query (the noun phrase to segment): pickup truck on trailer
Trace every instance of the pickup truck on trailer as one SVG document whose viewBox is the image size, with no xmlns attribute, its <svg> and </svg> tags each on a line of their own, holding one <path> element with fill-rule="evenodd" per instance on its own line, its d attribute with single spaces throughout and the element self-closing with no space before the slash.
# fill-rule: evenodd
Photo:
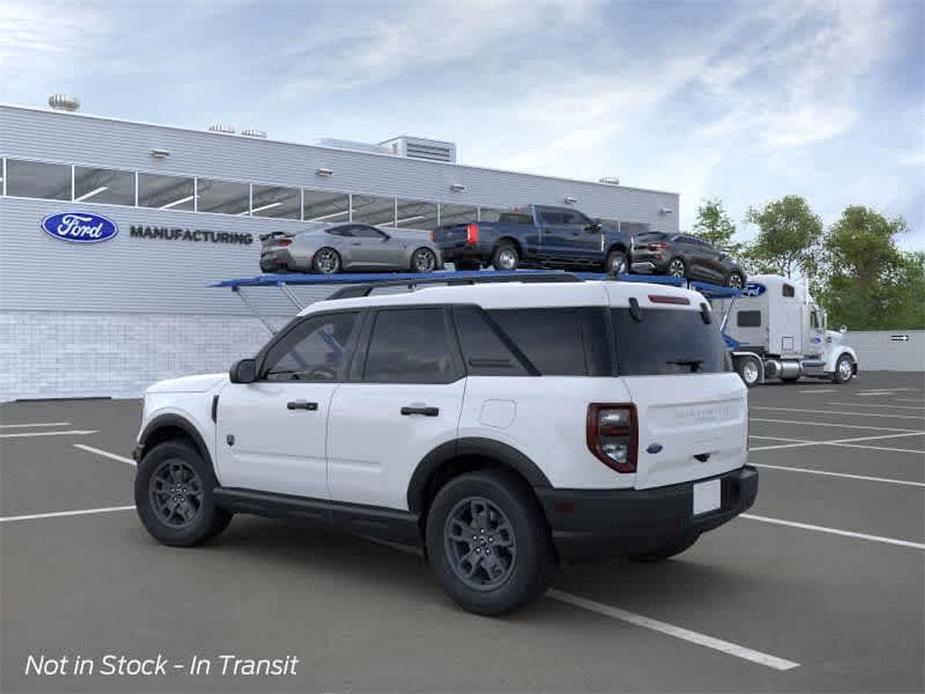
<svg viewBox="0 0 925 694">
<path fill-rule="evenodd" d="M 523 267 L 555 267 L 571 269 L 601 269 L 614 275 L 628 272 L 633 238 L 615 227 L 590 218 L 579 211 L 569 208 L 532 205 L 501 213 L 497 222 L 475 222 L 454 224 L 439 227 L 432 232 L 432 240 L 440 247 L 445 262 L 453 262 L 457 270 L 473 270 L 489 264 L 498 270 L 513 270 Z"/>
<path fill-rule="evenodd" d="M 725 316 L 723 332 L 731 342 L 733 365 L 747 386 L 751 387 L 768 379 L 779 379 L 785 383 L 795 382 L 801 377 L 826 379 L 838 384 L 846 383 L 857 375 L 858 362 L 855 350 L 842 343 L 846 328 L 837 331 L 827 330 L 826 313 L 814 301 L 804 286 L 780 275 L 757 275 L 750 278 L 739 298 L 713 300 L 713 309 Z"/>
</svg>

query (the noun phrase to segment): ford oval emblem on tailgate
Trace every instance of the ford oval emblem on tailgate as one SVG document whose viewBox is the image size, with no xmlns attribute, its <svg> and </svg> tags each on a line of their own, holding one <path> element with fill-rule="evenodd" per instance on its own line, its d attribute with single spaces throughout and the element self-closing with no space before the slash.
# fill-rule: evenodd
<svg viewBox="0 0 925 694">
<path fill-rule="evenodd" d="M 65 212 L 47 216 L 42 220 L 41 227 L 49 235 L 57 239 L 77 243 L 95 243 L 109 240 L 118 234 L 118 226 L 110 220 L 99 215 L 85 212 Z"/>
</svg>

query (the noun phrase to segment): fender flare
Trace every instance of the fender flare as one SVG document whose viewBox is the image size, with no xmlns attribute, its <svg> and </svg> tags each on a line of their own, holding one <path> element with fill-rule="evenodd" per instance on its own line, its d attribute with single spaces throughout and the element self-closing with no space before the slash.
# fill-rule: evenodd
<svg viewBox="0 0 925 694">
<path fill-rule="evenodd" d="M 456 457 L 465 456 L 479 456 L 492 459 L 515 470 L 533 487 L 552 487 L 549 479 L 532 460 L 512 446 L 493 439 L 474 437 L 466 437 L 443 443 L 432 450 L 418 463 L 409 482 L 407 493 L 407 501 L 409 510 L 414 513 L 421 513 L 423 505 L 423 496 L 429 479 L 442 465 Z"/>
<path fill-rule="evenodd" d="M 858 362 L 857 356 L 855 350 L 849 346 L 845 345 L 839 345 L 837 349 L 833 350 L 827 359 L 824 368 L 827 373 L 834 373 L 835 367 L 839 358 L 846 354 L 850 357 L 855 366 L 855 370 L 857 368 Z"/>
<path fill-rule="evenodd" d="M 157 430 L 167 427 L 179 428 L 191 438 L 198 451 L 206 461 L 212 464 L 210 451 L 197 427 L 185 417 L 172 413 L 165 413 L 155 417 L 149 422 L 145 426 L 138 438 L 138 449 L 143 450 L 149 437 Z"/>
</svg>

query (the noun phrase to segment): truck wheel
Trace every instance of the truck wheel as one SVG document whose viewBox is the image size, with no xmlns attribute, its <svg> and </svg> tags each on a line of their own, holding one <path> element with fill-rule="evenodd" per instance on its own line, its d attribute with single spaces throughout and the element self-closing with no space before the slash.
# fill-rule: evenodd
<svg viewBox="0 0 925 694">
<path fill-rule="evenodd" d="M 519 256 L 516 248 L 511 242 L 501 242 L 495 249 L 492 262 L 493 267 L 497 270 L 513 271 L 517 269 L 519 262 Z"/>
<path fill-rule="evenodd" d="M 648 563 L 664 561 L 685 551 L 695 544 L 699 537 L 699 533 L 692 537 L 688 537 L 668 543 L 652 551 L 638 554 L 630 555 L 628 558 L 632 561 L 644 563 Z"/>
<path fill-rule="evenodd" d="M 608 255 L 605 264 L 605 272 L 612 275 L 623 274 L 627 272 L 628 266 L 627 257 L 625 253 L 619 250 L 613 250 Z"/>
<path fill-rule="evenodd" d="M 427 517 L 426 542 L 429 562 L 445 593 L 466 611 L 483 615 L 497 615 L 508 612 L 540 598 L 554 577 L 556 562 L 544 514 L 537 501 L 519 478 L 501 471 L 485 470 L 465 474 L 451 480 L 437 493 Z"/>
<path fill-rule="evenodd" d="M 743 357 L 736 357 L 734 363 L 735 370 L 740 376 L 745 385 L 750 388 L 758 384 L 760 380 L 762 366 L 760 361 L 756 357 L 748 356 Z"/>
<path fill-rule="evenodd" d="M 136 510 L 144 526 L 153 537 L 165 545 L 186 547 L 201 544 L 223 531 L 230 522 L 232 514 L 214 504 L 213 491 L 218 484 L 212 468 L 192 446 L 183 441 L 167 441 L 157 445 L 146 454 L 138 466 L 134 484 Z"/>
<path fill-rule="evenodd" d="M 677 257 L 670 260 L 667 266 L 667 275 L 675 277 L 686 277 L 687 273 L 687 269 L 684 259 Z"/>
<path fill-rule="evenodd" d="M 851 380 L 853 373 L 853 363 L 849 355 L 843 354 L 838 358 L 832 379 L 835 384 L 844 384 Z"/>
</svg>

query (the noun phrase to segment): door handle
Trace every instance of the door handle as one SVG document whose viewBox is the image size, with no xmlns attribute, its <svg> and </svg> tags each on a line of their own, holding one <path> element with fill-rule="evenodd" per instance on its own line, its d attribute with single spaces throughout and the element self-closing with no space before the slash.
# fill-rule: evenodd
<svg viewBox="0 0 925 694">
<path fill-rule="evenodd" d="M 401 414 L 406 416 L 411 415 L 421 415 L 429 417 L 437 417 L 439 414 L 439 408 L 427 406 L 405 406 L 401 408 Z"/>
<path fill-rule="evenodd" d="M 287 410 L 301 410 L 316 411 L 318 408 L 318 402 L 310 402 L 303 400 L 298 400 L 294 401 L 287 402 Z"/>
</svg>

